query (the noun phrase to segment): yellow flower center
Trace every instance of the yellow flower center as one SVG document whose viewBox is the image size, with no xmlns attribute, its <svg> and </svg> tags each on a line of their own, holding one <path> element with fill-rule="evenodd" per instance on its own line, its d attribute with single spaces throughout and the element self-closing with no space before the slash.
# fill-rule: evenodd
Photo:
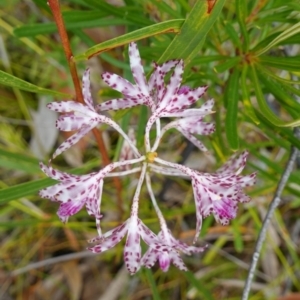
<svg viewBox="0 0 300 300">
<path fill-rule="evenodd" d="M 147 162 L 152 163 L 153 163 L 155 158 L 158 156 L 157 153 L 158 152 L 148 152 L 146 156 L 147 158 Z"/>
</svg>

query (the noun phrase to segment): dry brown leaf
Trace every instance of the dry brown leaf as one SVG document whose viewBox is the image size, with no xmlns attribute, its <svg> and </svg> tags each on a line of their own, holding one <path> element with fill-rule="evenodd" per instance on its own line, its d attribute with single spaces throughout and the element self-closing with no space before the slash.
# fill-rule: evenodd
<svg viewBox="0 0 300 300">
<path fill-rule="evenodd" d="M 82 290 L 83 285 L 82 276 L 79 266 L 77 262 L 78 261 L 69 261 L 61 264 L 61 268 L 64 274 L 68 284 L 70 293 L 70 299 L 75 300 L 79 300 Z"/>
<path fill-rule="evenodd" d="M 300 293 L 293 293 L 291 294 L 277 298 L 276 300 L 300 300 Z"/>
</svg>

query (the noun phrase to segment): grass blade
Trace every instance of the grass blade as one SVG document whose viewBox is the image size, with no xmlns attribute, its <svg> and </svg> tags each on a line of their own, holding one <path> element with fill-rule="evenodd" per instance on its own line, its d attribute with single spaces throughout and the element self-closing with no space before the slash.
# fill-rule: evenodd
<svg viewBox="0 0 300 300">
<path fill-rule="evenodd" d="M 219 0 L 215 2 L 215 3 L 210 13 L 209 10 L 207 1 L 197 1 L 188 16 L 181 28 L 179 33 L 173 40 L 158 61 L 158 63 L 162 63 L 168 60 L 181 58 L 184 59 L 186 64 L 189 64 L 193 58 L 198 54 L 201 47 L 205 39 L 207 34 L 218 17 L 223 7 L 225 0 Z"/>
<path fill-rule="evenodd" d="M 298 33 L 300 33 L 300 22 L 296 23 L 296 24 L 284 31 L 271 42 L 265 47 L 262 49 L 256 52 L 256 55 L 259 56 L 266 52 L 281 42 Z"/>
<path fill-rule="evenodd" d="M 225 94 L 230 98 L 226 100 L 227 104 L 227 110 L 225 124 L 225 129 L 228 142 L 231 149 L 235 151 L 238 150 L 239 146 L 238 127 L 237 121 L 238 113 L 238 102 L 239 98 L 238 87 L 239 77 L 240 71 L 236 68 L 235 68 L 230 76 L 229 82 L 228 85 L 228 90 Z"/>
<path fill-rule="evenodd" d="M 52 95 L 65 98 L 71 98 L 72 96 L 68 94 L 55 91 L 39 87 L 23 80 L 10 74 L 0 70 L 0 84 L 7 86 L 8 86 L 22 90 L 39 94 L 45 94 Z"/>
<path fill-rule="evenodd" d="M 92 58 L 92 57 L 110 49 L 127 44 L 130 42 L 139 40 L 148 37 L 153 36 L 159 34 L 171 32 L 175 33 L 179 31 L 184 21 L 183 19 L 174 20 L 168 21 L 153 25 L 148 26 L 112 39 L 96 45 L 90 48 L 83 53 L 74 57 L 75 61 L 78 61 Z"/>
<path fill-rule="evenodd" d="M 300 124 L 300 119 L 295 120 L 290 122 L 284 122 L 272 112 L 266 101 L 262 92 L 260 83 L 259 83 L 255 67 L 252 65 L 250 69 L 254 88 L 256 96 L 257 102 L 259 106 L 261 112 L 269 122 L 276 126 L 281 127 L 292 127 L 299 126 Z"/>
<path fill-rule="evenodd" d="M 153 299 L 156 300 L 161 300 L 158 289 L 157 288 L 152 272 L 153 271 L 146 268 L 145 267 L 144 273 L 146 274 L 147 280 L 150 286 L 152 293 Z"/>
</svg>

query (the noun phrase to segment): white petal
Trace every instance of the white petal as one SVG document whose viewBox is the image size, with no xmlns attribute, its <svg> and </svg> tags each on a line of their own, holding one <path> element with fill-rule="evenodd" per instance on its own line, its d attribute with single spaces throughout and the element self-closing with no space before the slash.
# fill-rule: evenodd
<svg viewBox="0 0 300 300">
<path fill-rule="evenodd" d="M 93 179 L 93 183 L 94 184 L 90 183 L 90 189 L 88 197 L 86 203 L 86 208 L 89 215 L 93 216 L 97 219 L 101 218 L 100 208 L 102 195 L 103 187 L 103 179 L 99 180 L 100 179 L 96 177 Z"/>
<path fill-rule="evenodd" d="M 79 211 L 81 210 L 85 203 L 85 199 L 81 198 L 80 198 L 73 201 L 69 201 L 61 204 L 57 213 L 57 214 L 62 221 L 65 222 L 66 222 L 67 218 L 75 214 Z"/>
<path fill-rule="evenodd" d="M 157 237 L 147 226 L 146 227 L 140 219 L 139 221 L 139 232 L 142 238 L 147 245 L 150 245 L 157 241 Z"/>
<path fill-rule="evenodd" d="M 215 130 L 215 125 L 212 123 L 202 122 L 202 117 L 187 117 L 181 119 L 177 121 L 178 126 L 184 131 L 188 132 L 191 134 L 208 135 L 212 134 Z"/>
<path fill-rule="evenodd" d="M 244 151 L 238 156 L 235 154 L 220 168 L 217 170 L 217 173 L 225 174 L 229 173 L 233 173 L 238 174 L 242 171 L 246 164 L 246 161 L 249 153 L 247 152 L 249 151 Z"/>
<path fill-rule="evenodd" d="M 143 96 L 139 89 L 127 80 L 123 78 L 118 75 L 106 72 L 102 74 L 102 79 L 112 88 L 118 91 L 127 97 L 132 98 L 137 98 L 137 99 Z"/>
<path fill-rule="evenodd" d="M 64 131 L 75 131 L 77 130 L 83 126 L 89 123 L 90 119 L 89 117 L 86 117 L 82 115 L 76 115 L 73 113 L 69 113 L 67 114 L 62 115 L 57 119 L 56 123 L 56 126 L 59 130 Z"/>
<path fill-rule="evenodd" d="M 101 111 L 114 110 L 125 109 L 130 108 L 135 106 L 144 104 L 144 100 L 143 96 L 142 98 L 135 97 L 137 98 L 131 97 L 133 98 L 127 97 L 126 98 L 122 98 L 109 100 L 103 103 L 96 105 L 96 110 Z"/>
<path fill-rule="evenodd" d="M 85 126 L 81 128 L 78 132 L 74 134 L 62 143 L 53 154 L 52 158 L 54 159 L 54 158 L 62 153 L 71 147 L 75 144 L 92 129 L 97 126 L 98 123 L 93 123 L 89 126 Z"/>
<path fill-rule="evenodd" d="M 154 246 L 155 248 L 155 244 L 152 244 L 154 245 L 149 247 L 149 248 L 143 256 L 141 260 L 141 265 L 146 267 L 147 268 L 152 268 L 157 260 L 159 252 L 155 251 Z"/>
<path fill-rule="evenodd" d="M 90 71 L 88 68 L 84 73 L 82 80 L 82 92 L 84 100 L 86 104 L 89 108 L 93 110 L 94 109 L 94 105 L 93 100 L 91 95 L 90 86 Z"/>
<path fill-rule="evenodd" d="M 175 111 L 182 110 L 187 108 L 193 104 L 204 94 L 207 89 L 207 86 L 203 86 L 205 87 L 200 87 L 190 90 L 179 95 L 175 95 L 172 101 L 170 108 L 167 109 L 170 111 Z"/>
<path fill-rule="evenodd" d="M 179 253 L 174 250 L 170 254 L 171 259 L 174 265 L 178 268 L 183 271 L 187 271 L 188 270 L 183 261 L 179 255 Z"/>
<path fill-rule="evenodd" d="M 122 224 L 114 229 L 103 235 L 104 236 L 99 239 L 104 239 L 101 243 L 93 247 L 87 248 L 90 250 L 94 253 L 101 253 L 113 247 L 122 240 L 126 233 L 128 228 L 128 223 L 127 221 Z"/>
<path fill-rule="evenodd" d="M 145 95 L 149 96 L 149 92 L 148 89 L 145 75 L 140 56 L 136 43 L 131 42 L 129 46 L 129 55 L 131 70 L 135 81 L 140 91 Z"/>
<path fill-rule="evenodd" d="M 138 228 L 138 222 L 137 218 L 134 216 L 132 216 L 129 225 L 127 238 L 126 243 L 124 249 L 124 258 L 125 264 L 129 272 L 132 274 L 136 273 L 138 271 L 140 267 L 141 255 L 140 236 Z"/>
<path fill-rule="evenodd" d="M 179 88 L 182 80 L 183 68 L 183 62 L 181 59 L 176 66 L 172 75 L 169 83 L 164 90 L 163 94 L 161 98 L 159 97 L 158 110 L 161 111 L 166 110 L 170 111 L 169 108 L 170 105 L 174 95 L 176 95 Z"/>
<path fill-rule="evenodd" d="M 86 106 L 78 102 L 72 101 L 62 101 L 60 102 L 52 102 L 47 104 L 47 108 L 54 111 L 62 113 L 68 113 L 73 112 L 75 111 L 80 112 L 83 114 L 89 115 L 90 111 L 90 109 Z"/>
<path fill-rule="evenodd" d="M 179 127 L 180 128 L 175 128 L 178 130 L 191 142 L 198 148 L 202 151 L 208 151 L 208 150 L 204 145 L 204 144 L 191 134 L 188 132 Z"/>
</svg>

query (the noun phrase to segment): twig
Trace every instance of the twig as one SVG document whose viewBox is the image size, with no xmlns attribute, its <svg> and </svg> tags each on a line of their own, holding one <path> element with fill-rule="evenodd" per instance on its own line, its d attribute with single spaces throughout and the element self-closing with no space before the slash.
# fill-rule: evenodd
<svg viewBox="0 0 300 300">
<path fill-rule="evenodd" d="M 263 222 L 256 244 L 250 267 L 243 292 L 242 300 L 247 300 L 250 292 L 251 285 L 255 272 L 255 271 L 263 244 L 266 236 L 266 232 L 271 219 L 274 212 L 281 200 L 280 198 L 284 188 L 291 173 L 299 152 L 295 146 L 292 146 L 291 149 L 290 157 L 286 166 L 285 170 L 282 175 L 273 199 L 270 205 L 267 213 Z M 295 128 L 294 134 L 298 139 L 300 136 L 300 132 L 299 128 Z"/>
<path fill-rule="evenodd" d="M 14 277 L 27 272 L 40 268 L 58 263 L 87 257 L 91 256 L 95 256 L 95 254 L 90 251 L 81 251 L 83 252 L 73 253 L 61 256 L 51 258 L 38 262 L 33 263 L 26 266 L 22 268 L 17 269 L 11 272 L 9 276 Z"/>
<path fill-rule="evenodd" d="M 114 277 L 114 278 L 107 288 L 106 287 L 105 293 L 101 295 L 101 297 L 97 300 L 112 300 L 119 299 L 120 295 L 122 294 L 128 283 L 129 279 L 129 275 L 127 270 L 125 266 L 123 266 Z"/>
<path fill-rule="evenodd" d="M 224 257 L 228 260 L 232 262 L 238 266 L 243 269 L 248 270 L 250 265 L 241 260 L 222 249 L 217 247 L 210 243 L 205 243 L 209 245 L 209 248 L 211 248 L 217 251 L 218 253 L 219 254 Z M 272 279 L 267 275 L 262 272 L 258 271 L 255 272 L 255 273 L 257 277 L 264 280 L 268 280 Z"/>
<path fill-rule="evenodd" d="M 299 244 L 300 228 L 300 220 L 297 220 L 295 225 L 292 231 L 291 236 L 292 241 L 298 246 Z M 291 292 L 292 285 L 292 281 L 290 277 L 287 277 L 287 278 L 284 284 L 283 283 L 284 288 L 282 293 L 281 296 L 283 296 Z M 289 255 L 287 259 L 288 262 L 291 266 L 293 263 L 293 259 L 289 253 Z M 297 270 L 295 275 L 299 277 L 300 273 L 299 270 L 298 272 Z"/>
<path fill-rule="evenodd" d="M 66 29 L 60 9 L 59 0 L 48 0 L 48 4 L 52 12 L 58 31 L 69 67 L 72 79 L 75 90 L 76 97 L 76 101 L 77 101 L 85 105 L 78 75 L 76 65 L 68 37 Z M 104 165 L 109 165 L 110 161 L 104 142 L 101 132 L 95 128 L 92 130 L 102 157 Z M 121 194 L 122 192 L 122 187 L 121 182 L 116 176 L 113 180 L 117 192 L 118 206 L 120 217 L 123 213 L 123 203 Z"/>
</svg>

